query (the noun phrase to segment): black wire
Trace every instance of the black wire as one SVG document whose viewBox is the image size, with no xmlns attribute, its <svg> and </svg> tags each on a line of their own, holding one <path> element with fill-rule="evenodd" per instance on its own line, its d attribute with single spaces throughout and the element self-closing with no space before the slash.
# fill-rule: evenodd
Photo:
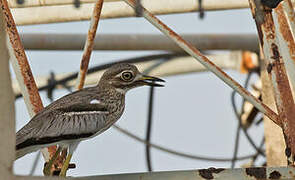
<svg viewBox="0 0 295 180">
<path fill-rule="evenodd" d="M 146 133 L 146 142 L 150 142 L 151 137 L 152 121 L 153 110 L 154 98 L 154 86 L 150 87 L 149 99 L 148 114 L 147 128 Z M 152 171 L 151 158 L 150 145 L 148 144 L 146 144 L 146 159 L 148 171 L 150 172 Z"/>
<path fill-rule="evenodd" d="M 181 53 L 163 53 L 165 54 L 160 54 L 144 56 L 133 58 L 125 59 L 114 62 L 96 66 L 89 69 L 87 73 L 87 74 L 91 74 L 96 72 L 102 70 L 106 69 L 113 65 L 117 63 L 135 63 L 151 61 L 159 59 L 166 61 L 174 57 L 180 57 L 185 55 Z M 55 81 L 55 86 L 60 85 L 66 86 L 65 85 L 67 82 L 77 78 L 78 74 L 78 72 L 76 72 L 60 80 Z M 46 85 L 39 88 L 38 89 L 39 91 L 43 91 L 48 89 L 52 85 Z M 23 96 L 21 95 L 23 94 L 18 94 L 14 97 L 17 99 Z"/>
<path fill-rule="evenodd" d="M 259 148 L 257 147 L 252 139 L 248 133 L 245 127 L 242 125 L 241 120 L 241 115 L 243 112 L 243 105 L 242 108 L 241 114 L 238 113 L 237 106 L 235 102 L 235 99 L 236 91 L 233 91 L 231 97 L 232 106 L 237 119 L 238 119 L 238 124 L 236 136 L 234 151 L 233 158 L 232 162 L 231 167 L 234 168 L 238 150 L 239 139 L 240 135 L 240 129 L 242 129 L 248 141 L 251 145 L 260 155 L 265 156 L 264 152 Z M 250 71 L 245 81 L 244 87 L 246 88 L 248 87 L 251 76 L 253 73 L 253 71 Z M 246 103 L 245 102 L 245 100 L 243 97 L 243 101 L 242 104 Z"/>
<path fill-rule="evenodd" d="M 264 136 L 260 143 L 259 148 L 259 149 L 263 149 L 262 148 L 265 142 L 265 139 Z M 259 155 L 259 152 L 257 152 L 255 156 L 253 156 L 252 160 L 254 164 L 257 159 Z"/>
<path fill-rule="evenodd" d="M 235 166 L 236 161 L 238 152 L 239 143 L 240 133 L 241 127 L 241 123 L 239 120 L 238 125 L 236 132 L 236 136 L 235 140 L 234 149 L 233 157 L 231 163 L 231 168 L 233 169 Z"/>
</svg>

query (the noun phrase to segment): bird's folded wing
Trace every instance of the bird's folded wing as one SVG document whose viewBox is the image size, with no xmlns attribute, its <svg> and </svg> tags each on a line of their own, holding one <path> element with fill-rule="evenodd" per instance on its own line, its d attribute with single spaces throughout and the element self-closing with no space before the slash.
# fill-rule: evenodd
<svg viewBox="0 0 295 180">
<path fill-rule="evenodd" d="M 67 140 L 74 140 L 89 137 L 97 133 L 102 130 L 106 127 L 108 123 L 106 118 L 109 113 L 105 105 L 101 104 L 82 104 L 76 103 L 68 106 L 64 106 L 53 110 L 54 111 L 46 111 L 37 115 L 25 126 L 21 130 L 17 132 L 17 136 L 16 149 L 24 148 L 29 146 L 49 144 Z"/>
</svg>

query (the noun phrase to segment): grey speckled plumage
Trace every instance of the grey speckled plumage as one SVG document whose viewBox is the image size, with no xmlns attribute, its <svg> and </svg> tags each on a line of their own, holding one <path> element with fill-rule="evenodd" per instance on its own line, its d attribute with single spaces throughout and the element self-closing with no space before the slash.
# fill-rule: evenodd
<svg viewBox="0 0 295 180">
<path fill-rule="evenodd" d="M 128 64 L 117 64 L 108 69 L 103 75 L 97 86 L 83 89 L 72 93 L 57 100 L 45 108 L 37 114 L 21 129 L 16 133 L 16 147 L 17 153 L 16 157 L 19 158 L 26 154 L 51 145 L 58 145 L 71 148 L 71 145 L 73 145 L 72 151 L 74 151 L 80 141 L 97 135 L 105 131 L 119 119 L 123 113 L 125 105 L 125 93 L 129 90 L 136 87 L 145 85 L 156 86 L 163 86 L 154 82 L 155 81 L 164 81 L 158 78 L 142 75 L 135 66 Z"/>
</svg>

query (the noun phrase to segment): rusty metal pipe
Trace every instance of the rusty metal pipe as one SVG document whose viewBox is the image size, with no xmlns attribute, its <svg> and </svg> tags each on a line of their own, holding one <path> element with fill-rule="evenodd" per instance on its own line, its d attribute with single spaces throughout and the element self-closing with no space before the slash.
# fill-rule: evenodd
<svg viewBox="0 0 295 180">
<path fill-rule="evenodd" d="M 192 56 L 217 76 L 232 88 L 235 90 L 242 96 L 250 102 L 260 111 L 265 114 L 276 123 L 280 125 L 277 114 L 255 97 L 229 76 L 217 66 L 213 63 L 205 56 L 199 52 L 196 48 L 182 38 L 166 25 L 153 15 L 145 9 L 146 8 L 141 7 L 142 9 L 143 15 L 147 20 L 161 31 L 172 40 L 179 46 L 185 50 L 186 52 Z M 136 4 L 134 0 L 123 0 L 127 3 L 134 8 Z"/>
<path fill-rule="evenodd" d="M 272 82 L 275 101 L 279 116 L 279 123 L 280 123 L 284 133 L 287 147 L 287 152 L 291 152 L 286 154 L 288 158 L 295 155 L 295 122 L 294 124 L 295 116 L 295 107 L 291 89 L 284 64 L 288 57 L 282 57 L 283 54 L 286 55 L 280 44 L 285 43 L 292 41 L 292 37 L 284 37 L 284 34 L 287 32 L 288 24 L 285 24 L 286 19 L 279 7 L 276 11 L 278 19 L 274 21 L 279 23 L 275 26 L 271 10 L 266 7 L 262 5 L 260 0 L 249 0 L 250 5 L 253 16 L 255 20 L 260 40 L 260 43 L 265 57 L 267 70 L 269 76 Z M 280 26 L 280 29 L 276 29 L 276 27 Z M 292 161 L 294 161 L 292 157 Z"/>
<path fill-rule="evenodd" d="M 83 54 L 80 66 L 80 70 L 78 75 L 76 87 L 77 89 L 81 89 L 83 88 L 87 72 L 92 50 L 93 50 L 94 42 L 99 21 L 103 4 L 104 0 L 97 0 L 93 10 L 93 12 L 90 23 L 90 27 L 88 31 L 88 36 L 87 34 L 86 42 L 84 48 Z"/>
</svg>

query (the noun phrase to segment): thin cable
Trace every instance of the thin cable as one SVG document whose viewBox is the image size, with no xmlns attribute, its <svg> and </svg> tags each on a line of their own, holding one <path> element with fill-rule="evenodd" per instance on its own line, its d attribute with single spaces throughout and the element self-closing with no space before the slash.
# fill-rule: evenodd
<svg viewBox="0 0 295 180">
<path fill-rule="evenodd" d="M 147 126 L 146 135 L 146 139 L 145 137 L 146 142 L 150 142 L 151 137 L 152 121 L 153 110 L 154 98 L 154 86 L 150 87 L 149 98 L 148 115 Z M 146 149 L 145 149 L 146 154 L 146 158 L 148 170 L 150 172 L 152 171 L 151 158 L 150 145 L 148 144 L 145 145 Z"/>
<path fill-rule="evenodd" d="M 181 152 L 167 148 L 163 146 L 152 143 L 149 143 L 147 142 L 143 139 L 132 133 L 127 130 L 124 129 L 117 125 L 113 125 L 114 128 L 120 132 L 133 139 L 137 141 L 146 144 L 150 144 L 148 145 L 156 149 L 167 153 L 185 158 L 186 158 L 203 161 L 223 162 L 228 162 L 232 161 L 232 158 L 215 158 L 202 156 L 198 155 L 194 155 L 186 153 Z M 252 155 L 237 157 L 236 160 L 243 160 L 251 158 L 256 154 L 252 154 Z"/>
<path fill-rule="evenodd" d="M 242 108 L 240 115 L 237 110 L 237 106 L 235 102 L 235 99 L 236 91 L 233 91 L 231 97 L 232 106 L 237 119 L 238 119 L 238 124 L 236 136 L 235 143 L 233 158 L 231 166 L 231 168 L 234 168 L 235 164 L 235 159 L 237 155 L 239 143 L 240 133 L 240 129 L 242 129 L 245 135 L 249 142 L 256 151 L 263 156 L 266 156 L 263 154 L 265 153 L 261 151 L 261 148 L 258 148 L 255 144 L 245 128 L 242 124 L 241 121 L 241 114 L 244 112 L 243 105 Z M 245 81 L 244 86 L 246 88 L 248 87 L 251 76 L 253 72 L 252 70 L 248 75 Z M 245 99 L 243 97 L 243 100 L 242 105 L 245 103 Z"/>
<path fill-rule="evenodd" d="M 238 126 L 236 131 L 236 135 L 234 149 L 233 158 L 231 162 L 231 168 L 233 169 L 235 166 L 237 155 L 238 154 L 239 142 L 240 135 L 241 125 L 239 121 Z"/>
<path fill-rule="evenodd" d="M 153 109 L 154 99 L 154 86 L 150 87 L 149 99 L 148 106 L 148 111 L 147 124 L 145 141 L 149 143 L 150 143 L 152 126 Z M 146 144 L 145 147 L 146 160 L 148 171 L 150 172 L 152 171 L 151 158 L 151 153 L 149 144 Z M 157 68 L 165 62 L 167 62 L 168 59 L 164 59 L 155 63 L 154 64 L 143 71 L 143 74 L 150 74 L 150 72 L 156 68 Z"/>
<path fill-rule="evenodd" d="M 231 168 L 234 168 L 235 166 L 236 159 L 238 152 L 239 144 L 240 132 L 242 124 L 241 123 L 241 119 L 240 121 L 241 116 L 237 111 L 237 107 L 235 103 L 235 97 L 236 91 L 233 91 L 231 95 L 231 99 L 232 105 L 234 112 L 236 115 L 237 116 L 238 114 L 239 119 L 237 128 L 236 132 L 236 136 L 235 140 L 234 149 L 233 158 L 231 164 Z M 244 84 L 244 88 L 247 88 L 249 83 L 250 78 L 252 73 L 250 72 L 247 77 Z M 244 104 L 244 98 L 242 103 L 243 104 Z M 242 107 L 242 112 L 243 110 L 243 106 Z"/>
<path fill-rule="evenodd" d="M 149 172 L 153 171 L 152 170 L 151 159 L 151 153 L 149 144 L 150 142 L 151 136 L 152 122 L 154 98 L 154 87 L 150 87 L 149 101 L 148 104 L 148 114 L 147 121 L 146 136 L 145 141 L 149 143 L 145 145 L 145 151 L 147 167 Z M 143 74 L 148 74 L 154 69 L 158 67 L 168 60 L 169 59 L 164 59 L 155 63 L 154 64 L 143 71 Z"/>
</svg>

